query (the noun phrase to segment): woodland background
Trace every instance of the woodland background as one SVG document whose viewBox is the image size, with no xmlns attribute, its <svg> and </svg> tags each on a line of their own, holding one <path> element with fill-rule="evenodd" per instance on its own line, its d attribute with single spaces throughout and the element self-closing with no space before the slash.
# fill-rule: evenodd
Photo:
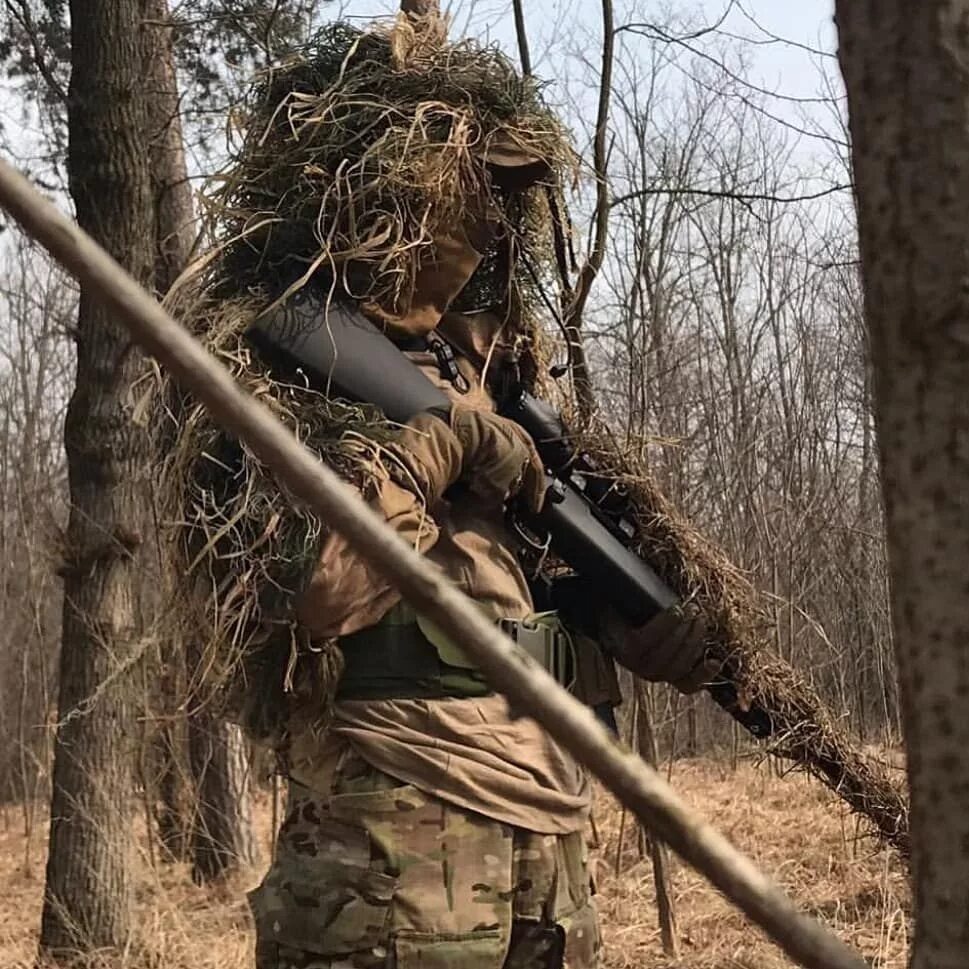
<svg viewBox="0 0 969 969">
<path fill-rule="evenodd" d="M 672 500 L 772 597 L 779 653 L 805 672 L 862 741 L 890 742 L 897 737 L 897 710 L 879 493 L 840 82 L 829 50 L 804 55 L 817 67 L 817 96 L 805 111 L 760 87 L 745 64 L 752 44 L 779 43 L 748 17 L 744 38 L 685 13 L 656 23 L 656 11 L 631 8 L 617 47 L 609 157 L 611 193 L 609 252 L 586 319 L 597 393 L 624 448 L 643 450 Z M 73 284 L 18 233 L 5 232 L 0 263 L 0 608 L 0 797 L 44 801 L 52 704 L 60 614 L 58 570 L 66 505 L 66 476 L 61 437 L 72 372 Z M 259 16 L 234 14 L 228 2 L 221 22 L 181 5 L 171 16 L 181 24 L 182 119 L 193 172 L 210 173 L 220 160 L 226 117 L 252 69 L 299 40 L 308 26 L 340 13 L 324 3 L 257 45 Z M 4 148 L 64 199 L 63 39 L 56 4 L 37 9 L 7 0 L 9 77 L 4 98 Z M 591 135 L 582 122 L 598 82 L 593 42 L 575 18 L 537 61 L 536 71 L 555 69 L 547 91 L 588 151 Z M 705 698 L 678 702 L 657 690 L 658 715 L 671 743 L 687 754 L 730 743 L 731 725 Z M 574 199 L 578 246 L 591 200 L 587 182 Z"/>
<path fill-rule="evenodd" d="M 899 714 L 888 599 L 887 573 L 842 86 L 824 23 L 813 38 L 781 38 L 762 25 L 751 6 L 726 0 L 716 10 L 630 1 L 618 7 L 608 158 L 609 208 L 608 253 L 585 315 L 586 339 L 598 399 L 624 449 L 643 453 L 671 499 L 768 593 L 776 624 L 776 650 L 808 677 L 848 728 L 866 743 L 891 748 L 899 739 Z M 0 234 L 0 701 L 0 800 L 6 825 L 20 815 L 28 868 L 39 863 L 42 821 L 50 796 L 51 730 L 55 720 L 67 501 L 63 424 L 73 376 L 77 295 L 73 283 L 10 226 Z M 150 855 L 187 857 L 198 881 L 216 877 L 253 853 L 247 801 L 254 786 L 266 813 L 268 764 L 243 746 L 232 727 L 212 721 L 185 693 L 179 645 L 166 638 L 163 610 L 144 639 L 130 687 L 138 731 L 122 747 L 134 767 Z M 185 137 L 188 176 L 193 187 L 218 168 L 234 126 L 232 109 L 253 71 L 309 39 L 315 27 L 338 15 L 369 17 L 375 5 L 356 3 L 187 0 L 158 14 L 172 30 L 179 92 L 173 103 Z M 5 67 L 0 147 L 68 207 L 65 167 L 69 41 L 63 0 L 4 0 L 0 13 L 0 56 Z M 526 10 L 533 65 L 574 134 L 587 166 L 573 200 L 577 247 L 584 250 L 595 198 L 591 157 L 601 35 L 584 2 Z M 754 749 L 706 698 L 683 699 L 659 687 L 629 693 L 624 728 L 635 733 L 634 710 L 648 704 L 663 757 L 706 755 L 733 767 Z M 510 4 L 455 4 L 453 31 L 498 40 L 517 58 Z M 757 67 L 760 49 L 792 50 L 815 79 L 811 95 L 788 95 L 782 78 L 765 79 Z M 149 587 L 158 572 L 147 562 L 142 571 Z"/>
</svg>

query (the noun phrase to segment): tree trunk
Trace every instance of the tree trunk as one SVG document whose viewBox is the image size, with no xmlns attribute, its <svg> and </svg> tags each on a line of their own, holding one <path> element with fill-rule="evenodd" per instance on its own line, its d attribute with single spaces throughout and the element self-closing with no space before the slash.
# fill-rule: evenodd
<svg viewBox="0 0 969 969">
<path fill-rule="evenodd" d="M 655 837 L 649 836 L 649 846 L 663 952 L 669 959 L 677 959 L 679 955 L 678 935 L 674 900 L 671 881 L 670 861 L 665 844 Z M 651 699 L 648 685 L 643 680 L 636 683 L 636 696 L 638 733 L 637 744 L 639 752 L 655 771 L 659 769 L 659 753 L 652 721 Z"/>
<path fill-rule="evenodd" d="M 193 879 L 198 883 L 213 880 L 241 866 L 254 863 L 255 853 L 250 811 L 250 773 L 246 746 L 239 728 L 211 715 L 204 708 L 190 717 L 189 746 L 193 776 L 196 780 L 197 805 L 192 839 Z"/>
<path fill-rule="evenodd" d="M 249 802 L 249 773 L 244 742 L 238 730 L 200 710 L 187 719 L 189 757 L 195 797 L 190 843 L 194 878 L 201 882 L 222 876 L 237 865 L 254 861 Z M 152 24 L 152 172 L 156 211 L 155 289 L 163 297 L 190 259 L 194 238 L 194 209 L 186 165 L 168 5 L 167 0 L 145 0 L 147 21 Z M 159 792 L 162 800 L 161 818 L 179 817 L 184 801 L 177 745 L 177 730 L 172 723 L 167 729 L 169 743 L 165 746 L 171 757 Z M 174 655 L 161 658 L 168 666 L 176 665 L 175 652 L 186 654 L 189 663 L 188 680 L 194 684 L 198 679 L 192 667 L 198 651 L 179 641 L 179 630 L 171 630 L 162 646 Z M 163 696 L 166 720 L 184 708 L 185 696 Z M 164 581 L 159 584 L 171 588 L 173 583 Z"/>
<path fill-rule="evenodd" d="M 147 800 L 162 849 L 162 859 L 181 861 L 190 858 L 190 836 L 194 812 L 194 794 L 188 755 L 188 732 L 184 706 L 188 677 L 185 652 L 181 649 L 177 633 L 171 633 L 166 630 L 151 661 L 155 677 L 154 688 L 146 691 L 147 713 L 148 722 L 154 724 L 145 758 L 149 766 L 144 779 Z M 159 584 L 164 591 L 163 596 L 169 603 L 175 580 L 168 574 L 169 562 L 160 557 L 160 567 L 164 573 Z M 163 611 L 155 620 L 158 626 L 174 624 L 168 612 Z"/>
<path fill-rule="evenodd" d="M 150 94 L 151 156 L 151 172 L 156 214 L 155 290 L 161 299 L 185 267 L 191 255 L 195 236 L 195 220 L 193 200 L 187 170 L 181 121 L 179 93 L 175 68 L 172 31 L 167 0 L 143 0 L 149 40 L 152 49 Z"/>
<path fill-rule="evenodd" d="M 153 816 L 165 860 L 183 861 L 189 857 L 189 835 L 194 814 L 191 802 L 190 785 L 186 783 L 190 772 L 184 768 L 183 745 L 185 733 L 175 711 L 171 713 L 177 695 L 167 681 L 161 685 L 160 701 L 165 705 L 163 725 L 154 736 L 149 754 L 149 760 L 154 771 L 154 776 L 146 779 L 147 792 L 153 811 Z"/>
<path fill-rule="evenodd" d="M 194 240 L 194 205 L 187 173 L 168 0 L 144 0 L 148 36 L 152 51 L 150 85 L 151 174 L 155 214 L 155 246 L 154 289 L 161 300 L 189 262 Z M 152 748 L 157 781 L 149 796 L 155 805 L 160 840 L 169 857 L 181 859 L 190 856 L 194 842 L 192 827 L 198 813 L 188 750 L 189 726 L 184 715 L 186 682 L 194 680 L 177 620 L 172 619 L 171 604 L 178 582 L 161 547 L 156 558 L 159 574 L 152 606 L 164 631 L 159 647 L 157 691 L 151 701 L 155 717 L 161 725 Z M 171 442 L 155 439 L 156 446 L 163 453 Z M 168 405 L 177 409 L 177 398 Z"/>
<path fill-rule="evenodd" d="M 56 957 L 97 949 L 110 951 L 123 948 L 129 936 L 129 883 L 126 865 L 132 758 L 129 672 L 140 653 L 137 591 L 140 508 L 144 507 L 144 435 L 128 420 L 127 391 L 142 367 L 142 356 L 110 313 L 82 285 L 78 315 L 76 383 L 64 425 L 72 507 L 67 532 L 58 727 L 55 743 L 50 837 L 40 948 Z M 79 223 L 141 282 L 151 282 L 153 224 L 151 186 L 145 141 L 144 50 L 140 4 L 132 0 L 71 0 L 72 74 L 69 95 L 68 172 Z"/>
<path fill-rule="evenodd" d="M 837 15 L 850 118 L 866 308 L 875 381 L 875 412 L 881 455 L 892 586 L 892 604 L 910 782 L 916 926 L 912 962 L 914 969 L 954 969 L 965 965 L 969 939 L 969 723 L 964 710 L 969 690 L 969 618 L 966 562 L 969 557 L 969 427 L 969 188 L 969 2 L 962 0 L 857 2 L 838 0 Z"/>
</svg>

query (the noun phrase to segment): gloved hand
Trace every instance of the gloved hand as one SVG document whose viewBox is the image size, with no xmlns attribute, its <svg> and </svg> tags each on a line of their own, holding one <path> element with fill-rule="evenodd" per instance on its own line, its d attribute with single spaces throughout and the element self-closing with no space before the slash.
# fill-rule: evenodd
<svg viewBox="0 0 969 969">
<path fill-rule="evenodd" d="M 503 502 L 514 496 L 521 500 L 530 511 L 538 512 L 541 508 L 547 487 L 543 464 L 530 437 L 518 424 L 494 413 L 468 408 L 451 407 L 451 427 L 462 444 L 464 456 L 462 480 L 470 490 L 484 499 Z"/>
<path fill-rule="evenodd" d="M 643 679 L 671 684 L 683 693 L 693 693 L 712 681 L 719 671 L 719 665 L 707 656 L 706 642 L 709 634 L 708 626 L 698 607 L 692 603 L 675 604 L 640 627 L 629 626 L 611 607 L 601 621 L 600 635 L 603 647 L 622 665 Z"/>
<path fill-rule="evenodd" d="M 503 502 L 516 495 L 533 511 L 540 510 L 547 486 L 543 465 L 531 439 L 517 424 L 491 412 L 453 404 L 447 413 L 426 412 L 418 415 L 408 423 L 390 448 L 407 470 L 412 481 L 429 502 L 436 500 L 453 484 L 460 482 L 483 500 Z"/>
</svg>

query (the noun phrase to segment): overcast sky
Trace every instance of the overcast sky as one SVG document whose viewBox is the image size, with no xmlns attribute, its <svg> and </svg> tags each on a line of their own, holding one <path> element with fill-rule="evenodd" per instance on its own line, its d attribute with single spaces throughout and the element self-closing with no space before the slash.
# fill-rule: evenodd
<svg viewBox="0 0 969 969">
<path fill-rule="evenodd" d="M 769 100 L 771 114 L 794 124 L 807 113 L 824 114 L 808 102 L 822 91 L 820 66 L 837 79 L 832 0 L 615 0 L 615 23 L 649 22 L 667 25 L 680 37 L 717 24 L 720 32 L 689 41 L 696 49 L 717 53 L 718 46 L 729 45 L 733 54 L 743 50 L 749 81 L 776 97 Z M 586 127 L 586 132 L 576 131 L 579 142 L 588 141 L 595 110 L 596 78 L 601 38 L 601 5 L 599 0 L 525 0 L 526 19 L 536 74 L 552 82 L 550 97 L 554 104 L 557 92 L 565 108 L 566 120 L 575 128 Z M 516 48 L 511 0 L 441 0 L 453 14 L 452 36 L 468 35 L 499 43 L 514 57 Z M 9 145 L 19 157 L 17 161 L 41 174 L 46 165 L 30 161 L 34 140 L 21 122 L 22 103 L 7 83 L 0 86 L 0 121 Z M 399 10 L 399 0 L 335 0 L 326 11 L 364 23 L 376 16 L 388 16 Z M 194 174 L 201 176 L 210 173 L 213 159 L 190 161 Z M 591 69 L 578 72 L 576 56 L 587 58 Z M 803 157 L 813 149 L 809 139 L 800 152 Z"/>
<path fill-rule="evenodd" d="M 771 113 L 790 123 L 809 114 L 827 127 L 831 109 L 812 106 L 810 99 L 826 94 L 820 73 L 823 67 L 840 89 L 840 77 L 835 59 L 836 37 L 833 21 L 833 0 L 619 0 L 615 0 L 615 25 L 636 22 L 666 24 L 675 35 L 685 36 L 716 25 L 719 31 L 688 41 L 692 47 L 715 54 L 728 45 L 733 56 L 743 51 L 749 81 L 777 97 L 769 100 Z M 526 0 L 524 6 L 535 74 L 552 82 L 552 102 L 559 86 L 569 87 L 569 102 L 577 97 L 575 86 L 565 75 L 575 70 L 575 53 L 584 54 L 597 67 L 601 38 L 601 5 L 599 0 Z M 468 35 L 501 44 L 512 56 L 516 50 L 511 0 L 441 0 L 453 17 L 452 36 Z M 363 22 L 375 16 L 391 15 L 399 9 L 399 0 L 346 0 L 341 4 L 334 3 L 332 12 Z M 579 120 L 591 123 L 594 116 L 595 87 L 587 90 L 588 109 Z"/>
<path fill-rule="evenodd" d="M 694 22 L 694 26 L 715 24 L 726 14 L 721 29 L 757 42 L 749 46 L 752 66 L 763 86 L 793 96 L 810 96 L 817 92 L 817 59 L 802 47 L 817 48 L 834 53 L 836 42 L 833 20 L 833 0 L 672 0 L 663 4 L 638 0 L 616 0 L 615 17 L 617 24 L 637 19 L 665 23 L 673 16 Z M 528 30 L 534 46 L 540 49 L 545 41 L 583 29 L 596 33 L 602 12 L 599 0 L 526 0 L 525 7 Z M 452 12 L 457 31 L 465 29 L 477 36 L 490 36 L 513 49 L 514 33 L 510 2 L 500 0 L 444 0 Z M 391 14 L 399 8 L 398 0 L 345 0 L 341 9 L 352 18 Z M 760 28 L 791 43 L 771 42 Z"/>
<path fill-rule="evenodd" d="M 833 54 L 836 42 L 833 20 L 833 0 L 665 0 L 656 3 L 645 0 L 615 0 L 616 24 L 638 21 L 664 23 L 679 22 L 681 30 L 687 31 L 719 23 L 723 33 L 750 41 L 742 46 L 749 63 L 751 81 L 770 91 L 792 98 L 809 98 L 819 93 L 819 63 L 827 61 L 828 69 L 836 73 L 836 63 L 804 48 L 817 48 Z M 577 47 L 596 60 L 601 32 L 601 8 L 599 0 L 525 0 L 525 11 L 536 74 L 554 79 L 562 66 L 549 53 Z M 454 16 L 454 35 L 465 33 L 500 43 L 512 54 L 516 47 L 510 0 L 441 0 Z M 364 22 L 375 16 L 390 15 L 399 9 L 399 0 L 333 0 L 331 12 Z M 9 137 L 17 128 L 19 111 L 9 89 L 0 95 L 0 118 Z M 727 39 L 723 35 L 702 37 L 694 44 L 706 50 Z"/>
</svg>

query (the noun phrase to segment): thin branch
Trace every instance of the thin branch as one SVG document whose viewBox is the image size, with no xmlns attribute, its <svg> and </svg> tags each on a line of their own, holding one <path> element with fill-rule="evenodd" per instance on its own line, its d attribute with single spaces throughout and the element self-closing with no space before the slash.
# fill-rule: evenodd
<svg viewBox="0 0 969 969">
<path fill-rule="evenodd" d="M 60 102 L 67 104 L 67 94 L 50 65 L 41 45 L 39 36 L 40 32 L 31 15 L 29 7 L 26 3 L 15 3 L 11 0 L 5 0 L 5 5 L 9 13 L 20 26 L 24 32 L 30 44 L 32 59 L 35 66 L 43 79 Z"/>
<path fill-rule="evenodd" d="M 773 44 L 778 44 L 800 50 L 815 56 L 837 60 L 837 54 L 796 41 L 775 34 L 766 29 L 744 6 L 739 0 L 735 0 L 736 7 L 751 24 L 765 36 L 766 40 L 758 40 L 754 38 L 742 38 L 751 43 L 756 45 Z"/>
<path fill-rule="evenodd" d="M 532 76 L 532 69 L 522 0 L 513 0 L 513 8 L 517 42 L 522 72 L 525 77 Z"/>
<path fill-rule="evenodd" d="M 828 104 L 830 99 L 826 97 L 800 97 L 782 94 L 759 86 L 732 71 L 722 60 L 693 45 L 683 38 L 675 36 L 658 26 L 650 23 L 641 22 L 626 24 L 617 29 L 617 33 L 627 32 L 646 37 L 666 43 L 680 46 L 695 56 L 710 63 L 732 80 L 754 92 L 784 102 L 801 105 Z"/>
<path fill-rule="evenodd" d="M 694 196 L 721 199 L 745 203 L 757 201 L 772 202 L 787 204 L 816 200 L 841 192 L 852 191 L 853 186 L 849 184 L 837 184 L 817 192 L 794 196 L 781 196 L 768 194 L 746 193 L 688 188 L 643 188 L 613 198 L 609 204 L 612 208 L 643 197 L 656 195 L 677 196 Z"/>
<path fill-rule="evenodd" d="M 205 405 L 216 420 L 237 437 L 276 474 L 278 482 L 346 538 L 353 551 L 384 575 L 416 609 L 436 623 L 446 635 L 459 639 L 495 689 L 503 693 L 515 709 L 533 717 L 678 854 L 703 873 L 795 960 L 809 969 L 868 969 L 865 960 L 821 923 L 797 911 L 792 902 L 755 865 L 678 797 L 669 785 L 637 755 L 616 744 L 591 711 L 566 691 L 536 662 L 519 650 L 477 606 L 398 534 L 345 483 L 279 423 L 270 410 L 243 392 L 226 370 L 98 245 L 32 188 L 24 177 L 0 160 L 0 204 L 80 281 L 85 292 L 105 305 L 144 348 L 166 366 L 180 385 Z"/>
<path fill-rule="evenodd" d="M 802 127 L 772 113 L 763 106 L 738 91 L 733 95 L 740 104 L 761 115 L 774 123 L 799 135 L 833 144 L 845 149 L 850 147 L 846 139 L 840 139 L 830 134 Z M 724 95 L 724 91 L 713 86 L 688 70 L 678 63 L 674 61 L 673 66 L 700 88 L 716 96 Z M 832 102 L 827 97 L 820 101 L 825 105 L 831 106 Z M 741 85 L 747 83 L 740 80 Z"/>
<path fill-rule="evenodd" d="M 710 34 L 721 32 L 721 27 L 726 21 L 733 9 L 737 7 L 741 9 L 738 0 L 729 0 L 721 14 L 715 21 L 676 38 L 679 41 L 686 41 L 695 40 Z M 618 28 L 617 33 L 625 29 L 625 27 Z"/>
</svg>

